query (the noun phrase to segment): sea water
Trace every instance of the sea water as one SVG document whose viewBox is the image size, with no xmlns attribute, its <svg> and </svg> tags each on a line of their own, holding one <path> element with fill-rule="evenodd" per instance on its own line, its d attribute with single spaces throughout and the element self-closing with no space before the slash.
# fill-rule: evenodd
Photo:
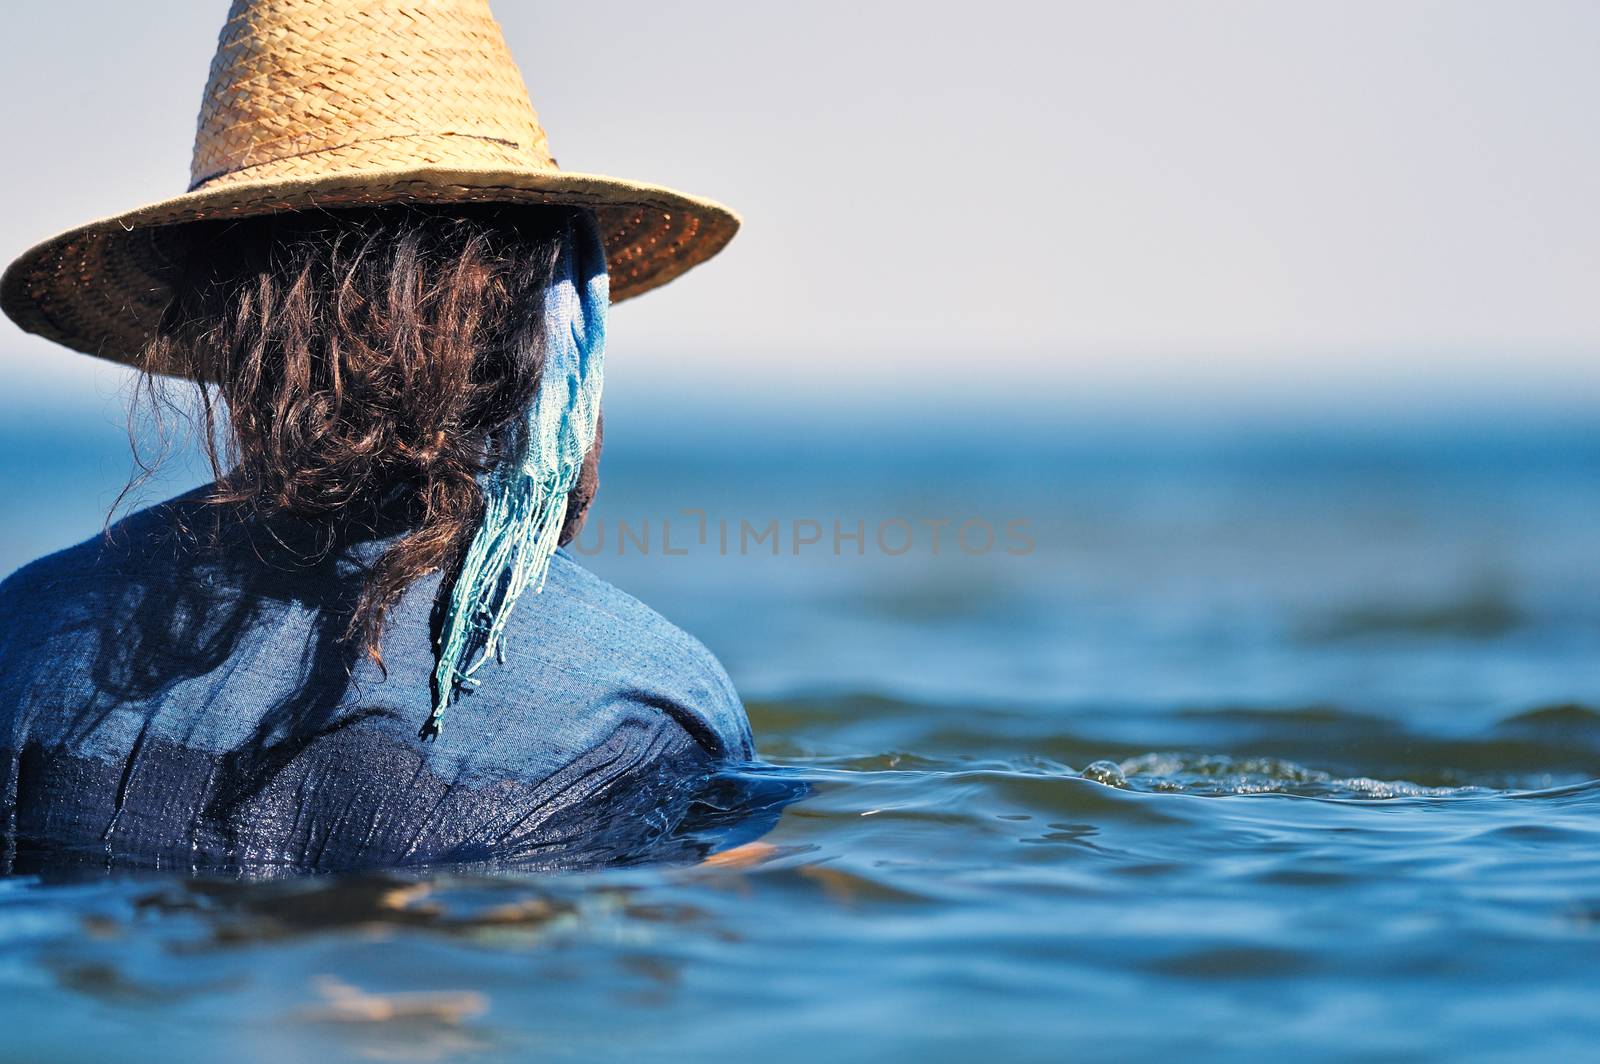
<svg viewBox="0 0 1600 1064">
<path fill-rule="evenodd" d="M 934 424 L 768 422 L 758 433 L 660 413 L 629 427 L 613 416 L 598 507 L 577 549 L 583 562 L 651 603 L 717 651 L 746 697 L 764 764 L 741 770 L 745 782 L 805 792 L 757 845 L 695 867 L 641 867 L 546 878 L 448 868 L 272 882 L 86 871 L 0 880 L 0 1025 L 5 1059 L 493 1059 L 1046 1060 L 1292 1054 L 1302 1059 L 1583 1058 L 1600 1038 L 1594 979 L 1600 924 L 1600 435 L 1580 420 L 1445 418 L 1426 426 L 1091 427 L 1043 422 L 977 434 Z M 0 569 L 90 534 L 125 469 L 114 428 L 77 415 L 7 420 Z"/>
</svg>

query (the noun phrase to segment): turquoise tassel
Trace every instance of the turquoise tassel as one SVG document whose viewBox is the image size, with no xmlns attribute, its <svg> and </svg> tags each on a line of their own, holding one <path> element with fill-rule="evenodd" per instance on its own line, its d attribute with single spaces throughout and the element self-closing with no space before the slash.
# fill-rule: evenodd
<svg viewBox="0 0 1600 1064">
<path fill-rule="evenodd" d="M 545 358 L 542 378 L 525 422 L 517 425 L 506 454 L 487 477 L 484 515 L 453 584 L 436 649 L 432 711 L 420 734 L 433 739 L 441 733 L 444 712 L 462 689 L 477 686 L 476 671 L 491 658 L 504 662 L 506 628 L 513 607 L 524 591 L 540 592 L 565 519 L 569 494 L 596 434 L 600 408 L 609 281 L 601 237 L 592 215 L 582 212 L 569 224 L 545 303 L 544 326 Z"/>
</svg>

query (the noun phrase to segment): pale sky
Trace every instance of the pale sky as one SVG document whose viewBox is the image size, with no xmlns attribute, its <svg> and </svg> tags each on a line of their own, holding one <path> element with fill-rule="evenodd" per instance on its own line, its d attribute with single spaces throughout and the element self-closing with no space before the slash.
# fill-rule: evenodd
<svg viewBox="0 0 1600 1064">
<path fill-rule="evenodd" d="M 722 200 L 744 214 L 746 228 L 718 260 L 616 312 L 611 373 L 756 391 L 859 395 L 901 380 L 909 390 L 1016 392 L 1030 402 L 1157 394 L 1181 400 L 1212 395 L 1406 401 L 1406 396 L 1600 401 L 1600 10 L 1594 0 L 1102 0 L 1061 3 L 816 2 L 556 3 L 503 0 L 495 5 L 563 167 L 648 179 Z M 7 257 L 58 229 L 182 191 L 198 99 L 226 3 L 54 0 L 8 7 L 0 47 L 7 166 L 0 173 L 0 253 Z M 76 381 L 89 362 L 15 330 L 0 325 L 0 371 Z"/>
</svg>

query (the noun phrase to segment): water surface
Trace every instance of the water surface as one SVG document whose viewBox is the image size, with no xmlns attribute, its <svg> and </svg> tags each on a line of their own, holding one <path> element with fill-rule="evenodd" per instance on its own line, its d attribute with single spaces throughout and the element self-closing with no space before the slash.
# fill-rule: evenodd
<svg viewBox="0 0 1600 1064">
<path fill-rule="evenodd" d="M 1591 977 L 1600 941 L 1600 438 L 1586 426 L 1464 422 L 1413 430 L 1288 429 L 1118 433 L 1033 427 L 1004 447 L 968 448 L 936 426 L 788 426 L 731 450 L 708 432 L 647 433 L 613 425 L 588 563 L 699 635 L 722 656 L 745 695 L 766 765 L 744 771 L 749 793 L 808 789 L 758 845 L 706 864 L 533 878 L 463 869 L 263 882 L 77 871 L 0 880 L 0 1009 L 16 1059 L 476 1059 L 516 1058 L 1035 1059 L 1290 1053 L 1309 1058 L 1580 1058 L 1600 1035 Z M 92 531 L 97 492 L 121 473 L 112 429 L 38 463 L 10 467 L 4 566 Z M 832 529 L 904 518 L 920 530 L 940 519 L 1025 520 L 1033 550 L 833 549 Z M 785 528 L 779 553 L 717 549 L 719 520 Z M 615 522 L 655 529 L 650 551 L 616 545 Z M 824 540 L 792 550 L 793 521 L 817 521 Z"/>
</svg>

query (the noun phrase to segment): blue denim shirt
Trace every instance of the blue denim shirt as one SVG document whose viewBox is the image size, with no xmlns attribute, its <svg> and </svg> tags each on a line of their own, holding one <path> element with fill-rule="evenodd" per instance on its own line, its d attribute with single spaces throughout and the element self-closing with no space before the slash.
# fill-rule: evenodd
<svg viewBox="0 0 1600 1064">
<path fill-rule="evenodd" d="M 747 716 L 724 670 L 700 643 L 558 552 L 542 594 L 526 596 L 512 617 L 507 662 L 481 668 L 482 686 L 452 706 L 441 738 L 427 743 L 417 734 L 429 711 L 438 574 L 415 583 L 389 615 L 381 669 L 342 635 L 350 602 L 383 539 L 353 543 L 309 562 L 294 529 L 255 520 L 218 521 L 195 493 L 133 515 L 102 536 L 26 566 L 0 585 L 0 807 L 9 867 L 33 852 L 72 853 L 91 860 L 176 866 L 315 869 L 469 861 L 571 866 L 632 860 L 674 833 L 694 800 L 694 788 L 721 764 L 754 757 Z"/>
</svg>

